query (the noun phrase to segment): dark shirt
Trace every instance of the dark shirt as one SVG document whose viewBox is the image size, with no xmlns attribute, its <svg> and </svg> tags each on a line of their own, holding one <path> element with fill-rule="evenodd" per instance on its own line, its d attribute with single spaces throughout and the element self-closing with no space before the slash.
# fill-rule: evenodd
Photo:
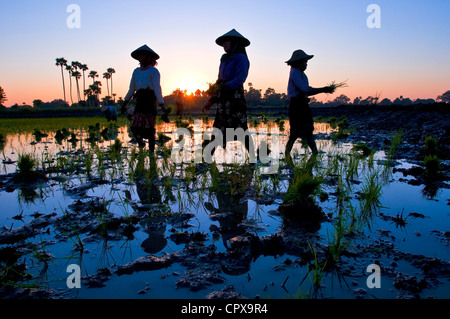
<svg viewBox="0 0 450 319">
<path fill-rule="evenodd" d="M 222 58 L 221 63 L 219 69 L 219 80 L 224 81 L 224 84 L 232 89 L 236 89 L 242 86 L 245 82 L 247 78 L 250 64 L 248 59 L 246 55 L 242 53 L 234 53 L 230 58 L 226 57 Z"/>
</svg>

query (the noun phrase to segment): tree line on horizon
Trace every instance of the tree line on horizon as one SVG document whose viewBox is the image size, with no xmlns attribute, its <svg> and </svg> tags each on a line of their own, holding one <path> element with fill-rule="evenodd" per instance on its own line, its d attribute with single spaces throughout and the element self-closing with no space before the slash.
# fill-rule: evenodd
<svg viewBox="0 0 450 319">
<path fill-rule="evenodd" d="M 450 89 L 435 99 L 419 99 L 413 100 L 409 98 L 401 96 L 393 100 L 387 98 L 381 99 L 381 94 L 377 94 L 366 98 L 356 97 L 352 100 L 347 96 L 342 94 L 331 100 L 326 100 L 325 102 L 319 101 L 314 97 L 310 97 L 310 106 L 313 107 L 327 106 L 332 107 L 346 105 L 373 106 L 378 105 L 382 106 L 399 105 L 405 106 L 422 104 L 423 105 L 433 104 L 438 102 L 450 104 Z M 261 89 L 255 89 L 252 83 L 248 83 L 249 88 L 244 90 L 245 98 L 249 108 L 256 107 L 287 107 L 289 103 L 289 99 L 286 93 L 278 93 L 272 88 L 267 88 L 263 94 Z M 181 114 L 185 111 L 199 111 L 201 107 L 209 98 L 207 91 L 198 90 L 190 94 L 185 90 L 176 89 L 169 95 L 164 97 L 167 104 L 175 106 L 177 114 Z"/>
<path fill-rule="evenodd" d="M 64 99 L 56 99 L 50 102 L 44 102 L 40 100 L 34 100 L 32 106 L 24 104 L 20 105 L 16 104 L 11 106 L 11 110 L 27 109 L 62 108 L 71 106 L 90 107 L 100 107 L 101 82 L 96 80 L 99 76 L 96 71 L 91 70 L 87 76 L 92 79 L 92 84 L 85 88 L 85 72 L 89 70 L 87 66 L 76 61 L 71 62 L 69 65 L 64 58 L 56 58 L 56 66 L 61 67 L 63 94 Z M 369 106 L 374 105 L 386 106 L 393 105 L 400 105 L 404 106 L 421 104 L 426 105 L 438 102 L 450 104 L 450 89 L 435 99 L 419 99 L 413 100 L 407 97 L 400 96 L 393 100 L 386 98 L 382 99 L 381 94 L 377 94 L 363 98 L 360 96 L 356 97 L 352 100 L 343 93 L 333 99 L 322 102 L 313 97 L 310 98 L 310 107 L 349 105 Z M 166 105 L 172 105 L 175 109 L 174 113 L 181 115 L 185 112 L 198 112 L 209 98 L 208 91 L 198 89 L 192 93 L 177 88 L 171 94 L 164 96 Z M 246 101 L 249 108 L 256 107 L 287 107 L 289 102 L 288 94 L 282 93 L 278 93 L 272 88 L 267 88 L 262 94 L 262 89 L 256 89 L 252 83 L 248 83 L 248 89 L 244 90 Z M 108 95 L 102 98 L 102 101 L 108 103 L 118 106 L 123 102 L 123 98 L 119 97 L 116 101 L 116 95 L 113 91 L 112 75 L 116 71 L 112 68 L 108 68 L 102 77 L 106 79 Z M 65 80 L 64 71 L 68 73 L 69 77 L 69 97 L 72 103 L 67 103 L 66 98 Z M 7 99 L 4 89 L 0 86 L 0 109 L 6 108 L 3 104 Z M 75 79 L 77 103 L 73 101 L 73 91 L 72 78 Z M 81 77 L 83 80 L 83 99 L 80 90 L 80 83 Z M 134 105 L 134 101 L 130 101 L 130 106 Z"/>
</svg>

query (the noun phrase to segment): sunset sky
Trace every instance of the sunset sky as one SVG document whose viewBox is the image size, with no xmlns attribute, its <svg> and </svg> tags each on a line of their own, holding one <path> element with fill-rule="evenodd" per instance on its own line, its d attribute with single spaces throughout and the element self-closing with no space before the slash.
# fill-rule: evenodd
<svg viewBox="0 0 450 319">
<path fill-rule="evenodd" d="M 251 41 L 247 51 L 251 63 L 248 81 L 263 92 L 270 86 L 280 93 L 286 93 L 289 70 L 285 62 L 297 48 L 316 56 L 310 61 L 307 73 L 311 86 L 323 86 L 334 80 L 338 82 L 348 80 L 349 87 L 337 91 L 352 98 L 380 94 L 382 98 L 408 97 L 413 98 L 435 98 L 450 89 L 450 0 L 411 1 L 361 0 L 334 1 L 275 0 L 181 1 L 166 0 L 162 1 L 73 0 L 69 1 L 42 0 L 16 1 L 0 0 L 0 86 L 4 89 L 8 99 L 6 106 L 25 103 L 30 104 L 35 98 L 46 102 L 63 97 L 60 69 L 55 66 L 55 59 L 61 57 L 69 61 L 79 61 L 100 74 L 103 96 L 107 92 L 102 74 L 111 66 L 117 72 L 113 75 L 114 91 L 118 97 L 125 97 L 133 69 L 139 64 L 129 56 L 132 51 L 145 43 L 162 56 L 157 67 L 160 71 L 163 94 L 167 95 L 177 88 L 194 91 L 198 88 L 203 90 L 217 78 L 219 62 L 223 49 L 215 44 L 216 38 L 234 28 Z M 367 18 L 372 14 L 366 10 L 370 4 L 377 4 L 381 10 L 381 28 L 368 28 Z M 65 11 L 71 3 L 80 6 L 80 28 L 69 28 L 66 20 L 72 14 Z M 66 87 L 68 95 L 68 79 L 66 73 Z"/>
</svg>

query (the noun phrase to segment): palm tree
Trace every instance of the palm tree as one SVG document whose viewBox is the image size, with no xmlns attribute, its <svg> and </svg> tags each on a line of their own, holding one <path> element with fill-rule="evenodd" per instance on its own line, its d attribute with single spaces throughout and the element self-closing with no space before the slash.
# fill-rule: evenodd
<svg viewBox="0 0 450 319">
<path fill-rule="evenodd" d="M 106 80 L 107 88 L 108 96 L 110 96 L 109 91 L 109 86 L 108 79 L 112 78 L 111 77 L 111 74 L 107 72 L 106 72 L 104 73 L 103 74 L 103 78 L 107 79 Z"/>
<path fill-rule="evenodd" d="M 98 75 L 97 71 L 93 71 L 93 70 L 91 71 L 90 72 L 88 76 L 89 77 L 93 79 L 93 85 L 95 82 L 95 78 L 100 76 Z"/>
<path fill-rule="evenodd" d="M 93 92 L 91 87 L 92 85 L 87 88 L 89 89 L 84 90 L 84 96 L 87 97 L 86 102 L 87 102 L 87 106 L 91 106 L 92 100 L 91 96 L 93 96 Z"/>
<path fill-rule="evenodd" d="M 71 64 L 74 69 L 74 71 L 72 74 L 75 78 L 76 79 L 77 89 L 78 103 L 81 99 L 80 91 L 79 87 L 79 83 L 78 81 L 81 77 L 81 73 L 77 70 L 81 67 L 81 63 L 77 61 L 72 61 Z"/>
<path fill-rule="evenodd" d="M 101 93 L 101 85 L 102 85 L 100 81 L 94 81 L 93 85 L 89 86 L 92 90 L 93 94 L 95 94 L 97 98 L 97 101 L 99 101 L 99 99 L 98 97 Z"/>
<path fill-rule="evenodd" d="M 72 76 L 75 77 L 77 88 L 78 103 L 79 101 L 80 103 L 81 98 L 79 84 L 78 80 L 81 78 L 81 74 L 78 70 L 72 72 Z"/>
<path fill-rule="evenodd" d="M 89 97 L 90 96 L 92 95 L 92 89 L 90 85 L 89 88 L 85 90 L 84 91 L 84 95 Z"/>
<path fill-rule="evenodd" d="M 72 89 L 72 77 L 73 67 L 71 65 L 67 65 L 66 64 L 65 69 L 68 71 L 69 75 L 70 90 L 70 94 L 71 104 L 73 104 Z"/>
<path fill-rule="evenodd" d="M 81 64 L 80 67 L 81 71 L 82 69 L 83 79 L 83 93 L 86 90 L 85 85 L 85 71 L 89 70 L 88 69 L 87 65 L 85 64 Z M 84 94 L 84 99 L 87 99 L 85 98 L 86 94 Z"/>
<path fill-rule="evenodd" d="M 60 66 L 61 68 L 62 81 L 63 87 L 64 102 L 66 102 L 65 85 L 64 80 L 63 67 L 67 66 L 67 59 L 66 61 L 63 57 L 61 58 L 56 58 L 56 66 Z"/>
<path fill-rule="evenodd" d="M 93 106 L 98 106 L 99 98 L 98 100 L 98 95 L 101 94 L 101 82 L 99 81 L 93 81 L 95 82 L 91 85 L 89 85 L 89 88 L 85 90 L 84 91 L 85 95 L 88 96 L 87 101 L 88 105 Z"/>
<path fill-rule="evenodd" d="M 116 73 L 115 72 L 115 69 L 113 68 L 108 68 L 107 71 L 110 75 L 111 87 L 111 96 L 116 96 L 113 93 L 113 85 L 112 74 Z M 115 103 L 115 98 L 114 101 Z"/>
</svg>

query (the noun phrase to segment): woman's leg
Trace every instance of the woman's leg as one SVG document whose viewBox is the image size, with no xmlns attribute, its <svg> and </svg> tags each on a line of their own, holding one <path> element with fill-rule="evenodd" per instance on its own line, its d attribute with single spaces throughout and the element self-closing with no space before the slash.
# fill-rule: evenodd
<svg viewBox="0 0 450 319">
<path fill-rule="evenodd" d="M 294 144 L 297 138 L 296 136 L 290 136 L 286 145 L 285 153 L 285 157 L 290 157 L 290 154 Z"/>
<path fill-rule="evenodd" d="M 155 136 L 156 130 L 154 129 L 152 130 L 153 132 L 149 134 L 148 140 L 149 144 L 149 149 L 151 153 L 154 153 L 155 149 L 155 145 L 156 141 Z"/>
<path fill-rule="evenodd" d="M 141 148 L 145 147 L 145 143 L 140 134 L 140 129 L 136 127 L 130 127 L 131 131 L 134 137 L 138 143 L 139 147 Z"/>
<path fill-rule="evenodd" d="M 311 135 L 310 134 L 307 138 L 307 141 L 308 145 L 310 148 L 313 154 L 317 154 L 318 152 L 316 144 L 313 136 Z"/>
</svg>

